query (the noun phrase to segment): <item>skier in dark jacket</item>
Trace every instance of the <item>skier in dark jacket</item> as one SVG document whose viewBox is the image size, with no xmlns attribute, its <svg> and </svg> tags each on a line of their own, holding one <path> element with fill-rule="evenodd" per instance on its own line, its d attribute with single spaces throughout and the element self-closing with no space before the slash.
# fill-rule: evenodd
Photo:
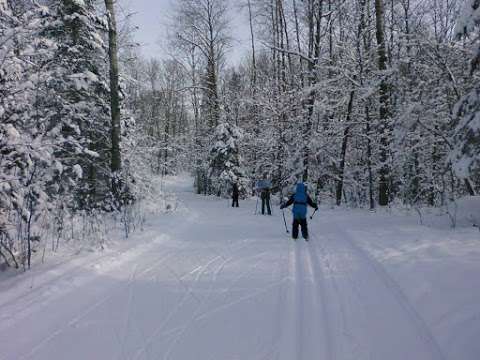
<svg viewBox="0 0 480 360">
<path fill-rule="evenodd" d="M 265 213 L 265 208 L 266 206 L 268 216 L 269 215 L 271 215 L 270 198 L 270 187 L 269 189 L 268 187 L 261 190 L 262 211 L 262 215 L 266 214 Z"/>
<path fill-rule="evenodd" d="M 237 183 L 234 183 L 232 186 L 232 207 L 239 207 L 239 189 Z"/>
<path fill-rule="evenodd" d="M 282 204 L 281 209 L 283 209 L 293 204 L 294 205 L 292 210 L 293 214 L 292 235 L 292 239 L 297 239 L 299 232 L 299 226 L 301 226 L 301 230 L 303 238 L 308 241 L 309 236 L 308 232 L 307 217 L 307 204 L 316 210 L 318 209 L 317 203 L 316 205 L 307 193 L 306 186 L 302 183 L 297 183 L 296 191 L 285 204 Z"/>
</svg>

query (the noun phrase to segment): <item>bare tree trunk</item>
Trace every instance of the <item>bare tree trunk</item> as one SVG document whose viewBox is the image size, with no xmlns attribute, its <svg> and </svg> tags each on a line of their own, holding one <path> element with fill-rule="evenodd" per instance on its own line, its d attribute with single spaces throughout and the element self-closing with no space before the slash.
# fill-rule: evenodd
<svg viewBox="0 0 480 360">
<path fill-rule="evenodd" d="M 296 35 L 297 49 L 300 55 L 302 51 L 300 43 L 300 34 L 298 16 L 298 11 L 296 3 L 296 0 L 293 0 L 293 8 L 295 24 Z M 304 61 L 302 57 L 299 57 L 300 71 L 300 76 L 301 88 L 305 87 L 304 86 L 304 76 L 303 72 L 304 66 Z"/>
<path fill-rule="evenodd" d="M 369 202 L 370 210 L 373 210 L 375 208 L 374 193 L 374 183 L 372 167 L 372 151 L 371 138 L 370 113 L 368 103 L 365 107 L 366 124 L 366 128 L 367 146 L 367 168 L 368 172 L 369 194 Z"/>
<path fill-rule="evenodd" d="M 336 203 L 338 207 L 341 203 L 343 190 L 346 159 L 348 141 L 350 134 L 351 127 L 350 122 L 353 105 L 354 96 L 355 92 L 351 90 L 348 104 L 346 120 L 346 125 L 343 136 L 341 153 L 341 157 L 339 169 L 339 179 L 337 180 L 336 195 Z"/>
<path fill-rule="evenodd" d="M 271 12 L 270 17 L 271 15 L 273 41 L 272 58 L 273 71 L 275 83 L 275 90 L 278 90 L 279 87 L 278 64 L 277 58 L 278 54 L 278 49 L 277 51 L 278 46 L 277 33 L 278 33 L 277 28 L 277 23 L 275 13 L 276 15 L 276 8 L 274 0 L 271 0 L 270 7 L 271 5 Z"/>
<path fill-rule="evenodd" d="M 320 0 L 315 10 L 315 2 L 311 0 L 309 2 L 309 13 L 308 17 L 309 31 L 309 58 L 314 58 L 309 64 L 309 86 L 313 89 L 309 93 L 306 101 L 307 113 L 307 119 L 305 124 L 304 133 L 303 160 L 303 180 L 308 182 L 309 172 L 309 146 L 313 122 L 313 118 L 316 92 L 313 88 L 318 80 L 318 69 L 321 46 L 320 47 L 321 37 L 321 23 L 323 16 L 323 0 Z M 315 17 L 315 11 L 317 12 Z"/>
<path fill-rule="evenodd" d="M 119 82 L 118 53 L 117 30 L 114 5 L 113 0 L 105 0 L 105 6 L 108 14 L 109 36 L 109 51 L 110 73 L 111 118 L 111 171 L 114 177 L 112 184 L 112 190 L 118 201 L 118 199 L 120 190 L 118 180 L 116 177 L 121 170 L 121 154 L 120 150 L 121 134 L 120 111 Z"/>
<path fill-rule="evenodd" d="M 193 46 L 191 50 L 191 66 L 192 88 L 192 105 L 194 117 L 194 146 L 195 166 L 197 194 L 201 194 L 204 190 L 203 180 L 201 168 L 201 159 L 199 155 L 201 147 L 200 136 L 200 119 L 199 102 L 197 90 L 197 60 L 195 54 L 195 46 Z"/>
<path fill-rule="evenodd" d="M 210 48 L 208 61 L 207 68 L 207 87 L 209 91 L 209 108 L 210 116 L 209 120 L 211 128 L 215 128 L 218 125 L 220 116 L 220 110 L 218 92 L 217 76 L 216 69 L 217 65 L 215 60 L 216 56 L 213 43 L 211 43 Z"/>
<path fill-rule="evenodd" d="M 0 242 L 0 247 L 3 246 L 3 247 L 10 256 L 15 265 L 15 268 L 18 269 L 19 267 L 19 265 L 15 256 L 10 248 L 5 245 L 1 240 Z M 5 255 L 0 252 L 4 258 L 7 264 L 7 266 L 11 266 L 10 265 Z"/>
<path fill-rule="evenodd" d="M 281 19 L 281 21 L 283 24 L 283 30 L 285 38 L 285 42 L 287 53 L 287 58 L 289 74 L 289 80 L 291 85 L 293 85 L 293 66 L 290 51 L 290 40 L 289 40 L 287 24 L 285 14 L 283 3 L 283 0 L 279 0 L 279 11 Z"/>
<path fill-rule="evenodd" d="M 252 61 L 252 70 L 251 87 L 251 91 L 252 99 L 255 99 L 256 94 L 257 90 L 257 67 L 256 58 L 255 37 L 253 23 L 253 17 L 251 4 L 251 0 L 248 0 L 249 22 L 250 31 L 251 39 Z M 251 115 L 253 122 L 253 131 L 256 138 L 259 133 L 258 119 L 257 108 L 255 104 L 251 107 Z M 257 161 L 257 151 L 253 151 L 253 162 L 256 163 Z M 256 177 L 256 167 L 253 167 L 252 176 L 254 180 Z"/>
<path fill-rule="evenodd" d="M 389 127 L 389 101 L 388 86 L 386 81 L 383 78 L 380 85 L 379 98 L 380 105 L 379 114 L 379 129 L 378 129 L 380 137 L 380 161 L 381 165 L 379 173 L 379 206 L 387 206 L 389 202 L 390 190 L 390 170 L 388 165 Z M 383 73 L 387 68 L 387 60 L 385 42 L 384 17 L 384 7 L 383 0 L 375 0 L 376 26 L 377 51 L 378 59 L 378 69 Z"/>
<path fill-rule="evenodd" d="M 476 192 L 470 180 L 471 179 L 466 178 L 465 180 L 464 178 L 464 183 L 469 194 L 469 195 L 474 196 L 476 195 Z"/>
<path fill-rule="evenodd" d="M 329 48 L 330 60 L 332 67 L 334 62 L 333 55 L 333 30 L 332 11 L 332 0 L 329 0 L 328 3 L 328 11 L 329 13 L 328 18 L 328 22 L 329 42 Z"/>
<path fill-rule="evenodd" d="M 360 21 L 358 31 L 358 41 L 357 50 L 359 55 L 358 57 L 360 61 L 360 82 L 363 87 L 364 78 L 363 80 L 365 70 L 362 51 L 362 41 L 363 43 L 363 48 L 367 56 L 370 52 L 371 39 L 370 32 L 365 33 L 363 29 L 371 28 L 369 0 L 360 0 Z M 370 106 L 370 101 L 368 98 L 365 103 L 365 120 L 366 124 L 365 129 L 365 137 L 367 141 L 366 146 L 367 167 L 368 179 L 368 194 L 370 211 L 375 208 L 374 191 L 374 182 L 372 166 L 372 150 L 371 129 Z"/>
<path fill-rule="evenodd" d="M 282 0 L 276 0 L 276 20 L 278 32 L 279 46 L 282 50 L 280 53 L 282 55 L 279 59 L 279 69 L 281 69 L 280 73 L 281 79 L 281 91 L 286 93 L 287 88 L 286 73 L 285 48 L 284 37 L 285 33 L 284 32 L 284 23 L 282 17 Z"/>
<path fill-rule="evenodd" d="M 286 92 L 287 87 L 286 86 L 286 73 L 285 60 L 284 41 L 283 22 L 281 17 L 280 4 L 280 0 L 275 0 L 275 24 L 277 43 L 277 47 L 283 50 L 277 52 L 277 66 L 279 86 L 279 91 L 283 93 Z"/>
<path fill-rule="evenodd" d="M 170 121 L 170 114 L 167 114 L 165 121 L 164 134 L 164 140 L 163 159 L 162 176 L 166 176 L 168 173 L 167 162 L 168 164 L 168 155 L 169 155 L 168 151 L 169 147 Z"/>
<path fill-rule="evenodd" d="M 252 90 L 254 94 L 256 90 L 257 75 L 256 60 L 255 42 L 253 24 L 253 18 L 251 6 L 251 2 L 252 1 L 248 0 L 249 21 L 250 33 L 251 37 L 252 59 Z"/>
</svg>

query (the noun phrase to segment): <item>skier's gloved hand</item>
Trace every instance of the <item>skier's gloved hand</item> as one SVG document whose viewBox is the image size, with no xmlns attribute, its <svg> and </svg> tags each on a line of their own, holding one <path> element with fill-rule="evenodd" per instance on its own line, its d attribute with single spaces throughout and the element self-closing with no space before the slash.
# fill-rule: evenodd
<svg viewBox="0 0 480 360">
<path fill-rule="evenodd" d="M 317 210 L 318 210 L 318 204 L 315 204 L 315 205 L 314 209 Z"/>
<path fill-rule="evenodd" d="M 284 209 L 285 208 L 285 204 L 281 204 L 280 207 L 280 209 Z"/>
</svg>

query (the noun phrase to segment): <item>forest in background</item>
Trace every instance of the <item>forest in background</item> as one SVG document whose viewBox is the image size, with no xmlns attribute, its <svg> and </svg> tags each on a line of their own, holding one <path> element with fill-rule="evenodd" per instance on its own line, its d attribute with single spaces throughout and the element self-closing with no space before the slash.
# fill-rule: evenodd
<svg viewBox="0 0 480 360">
<path fill-rule="evenodd" d="M 127 235 L 140 203 L 156 195 L 154 178 L 188 171 L 194 176 L 197 194 L 226 196 L 233 182 L 239 184 L 245 196 L 251 194 L 254 180 L 266 177 L 272 181 L 275 192 L 283 197 L 299 179 L 306 181 L 316 197 L 329 196 L 337 204 L 374 209 L 379 206 L 444 207 L 459 197 L 476 194 L 480 189 L 480 125 L 479 46 L 480 0 L 244 0 L 243 10 L 251 29 L 251 50 L 237 66 L 229 66 L 225 57 L 235 44 L 230 18 L 232 4 L 225 0 L 176 0 L 168 33 L 168 60 L 144 59 L 133 38 L 134 26 L 128 14 L 116 11 L 112 0 L 50 0 L 34 1 L 0 0 L 0 260 L 11 266 L 28 268 L 32 251 L 48 241 L 54 250 L 60 239 L 78 240 L 86 231 L 95 234 L 108 214 L 124 224 Z"/>
</svg>

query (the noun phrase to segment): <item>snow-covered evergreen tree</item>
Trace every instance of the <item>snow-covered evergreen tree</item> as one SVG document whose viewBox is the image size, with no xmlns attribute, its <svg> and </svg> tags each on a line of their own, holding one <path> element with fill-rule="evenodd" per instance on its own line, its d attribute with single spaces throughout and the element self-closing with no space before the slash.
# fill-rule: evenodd
<svg viewBox="0 0 480 360">
<path fill-rule="evenodd" d="M 242 165 L 242 158 L 240 154 L 240 143 L 243 137 L 243 133 L 240 128 L 232 124 L 226 122 L 222 122 L 216 127 L 213 138 L 209 158 L 209 166 L 208 170 L 210 183 L 212 188 L 212 192 L 218 195 L 226 195 L 233 183 L 236 183 L 242 193 L 246 192 L 248 184 L 248 179 L 245 170 Z"/>
<path fill-rule="evenodd" d="M 480 0 L 467 0 L 462 11 L 456 27 L 456 32 L 458 36 L 468 36 L 473 38 L 473 54 L 471 64 L 471 76 L 476 79 L 474 88 L 469 91 L 458 103 L 455 109 L 455 113 L 457 117 L 453 136 L 454 142 L 454 148 L 451 155 L 456 173 L 461 177 L 467 179 L 471 177 L 475 184 L 466 183 L 471 194 L 475 193 L 474 185 L 480 186 L 480 90 L 478 74 L 476 72 L 480 64 L 480 43 L 479 39 L 480 31 Z"/>
<path fill-rule="evenodd" d="M 50 10 L 54 16 L 48 27 L 41 34 L 56 43 L 57 47 L 53 58 L 47 60 L 43 66 L 46 77 L 46 84 L 49 94 L 43 101 L 44 118 L 64 136 L 65 140 L 63 145 L 56 154 L 72 167 L 78 164 L 82 167 L 83 179 L 77 188 L 77 208 L 108 207 L 110 185 L 109 163 L 110 149 L 109 122 L 109 96 L 106 46 L 102 38 L 106 28 L 104 20 L 97 15 L 93 0 L 50 0 Z"/>
<path fill-rule="evenodd" d="M 3 45 L 0 51 L 0 148 L 2 155 L 0 162 L 0 200 L 1 204 L 0 229 L 0 247 L 21 259 L 23 263 L 29 265 L 32 248 L 32 241 L 39 238 L 38 222 L 44 217 L 51 216 L 59 220 L 65 216 L 66 211 L 95 207 L 108 207 L 109 202 L 108 91 L 106 79 L 108 71 L 105 65 L 105 52 L 101 34 L 105 24 L 96 14 L 92 1 L 48 0 L 41 6 L 34 2 L 9 2 L 0 11 L 0 40 Z M 61 226 L 54 221 L 52 227 Z"/>
<path fill-rule="evenodd" d="M 41 115 L 42 111 L 40 103 L 45 94 L 42 62 L 51 57 L 55 49 L 55 44 L 42 37 L 40 33 L 50 20 L 48 9 L 29 2 L 8 4 L 0 12 L 0 41 L 3 45 L 0 51 L 0 61 L 2 65 L 0 72 L 0 149 L 2 156 L 0 160 L 0 246 L 10 254 L 12 262 L 16 262 L 15 256 L 19 254 L 24 266 L 29 266 L 32 252 L 32 241 L 38 238 L 39 229 L 34 226 L 39 219 L 54 207 L 50 195 L 56 191 L 54 177 L 63 171 L 63 166 L 54 156 L 55 149 L 61 142 L 56 132 Z"/>
</svg>

